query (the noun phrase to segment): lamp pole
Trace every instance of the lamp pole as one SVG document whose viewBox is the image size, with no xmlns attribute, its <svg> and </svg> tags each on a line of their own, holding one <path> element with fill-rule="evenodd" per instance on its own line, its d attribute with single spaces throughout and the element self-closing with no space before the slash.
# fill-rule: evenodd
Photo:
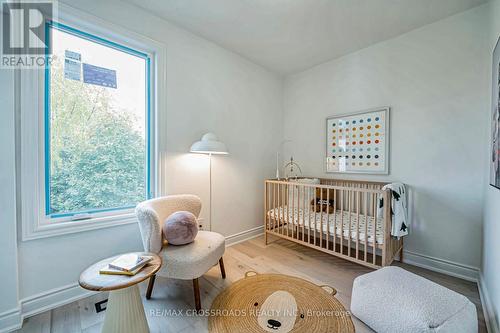
<svg viewBox="0 0 500 333">
<path fill-rule="evenodd" d="M 212 231 L 212 155 L 211 153 L 207 154 L 209 155 L 209 231 Z"/>
</svg>

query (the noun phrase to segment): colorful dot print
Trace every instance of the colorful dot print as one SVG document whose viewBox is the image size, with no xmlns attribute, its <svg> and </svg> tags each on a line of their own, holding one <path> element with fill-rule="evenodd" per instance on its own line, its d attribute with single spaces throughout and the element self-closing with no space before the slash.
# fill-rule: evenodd
<svg viewBox="0 0 500 333">
<path fill-rule="evenodd" d="M 367 113 L 336 118 L 329 118 L 327 122 L 327 127 L 328 154 L 331 159 L 328 163 L 328 171 L 362 171 L 366 172 L 373 171 L 377 172 L 384 171 L 386 162 L 385 150 L 386 144 L 385 140 L 386 126 L 386 110 L 380 110 Z"/>
</svg>

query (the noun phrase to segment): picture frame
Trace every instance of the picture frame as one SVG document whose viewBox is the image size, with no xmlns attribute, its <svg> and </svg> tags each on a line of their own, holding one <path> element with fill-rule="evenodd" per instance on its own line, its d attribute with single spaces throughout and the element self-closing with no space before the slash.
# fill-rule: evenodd
<svg viewBox="0 0 500 333">
<path fill-rule="evenodd" d="M 500 190 L 500 44 L 500 36 L 493 51 L 492 64 L 492 109 L 491 118 L 490 159 L 490 185 Z"/>
<path fill-rule="evenodd" d="M 384 106 L 356 112 L 332 116 L 326 119 L 326 152 L 325 163 L 326 173 L 365 174 L 389 174 L 390 154 L 390 107 Z"/>
</svg>

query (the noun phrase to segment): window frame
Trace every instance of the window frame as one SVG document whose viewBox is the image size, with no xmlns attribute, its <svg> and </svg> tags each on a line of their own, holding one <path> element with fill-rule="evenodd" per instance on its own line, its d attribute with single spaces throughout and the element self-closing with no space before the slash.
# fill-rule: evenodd
<svg viewBox="0 0 500 333">
<path fill-rule="evenodd" d="M 47 39 L 47 44 L 50 49 L 52 41 L 49 39 L 50 33 L 50 29 L 56 29 L 74 36 L 139 57 L 145 60 L 146 68 L 146 113 L 145 117 L 146 121 L 145 125 L 146 169 L 145 181 L 146 189 L 146 199 L 152 198 L 151 185 L 151 137 L 150 133 L 151 127 L 151 103 L 150 99 L 151 85 L 151 60 L 150 55 L 123 45 L 64 24 L 58 22 L 48 21 L 45 28 Z M 55 213 L 50 213 L 50 182 L 51 172 L 50 141 L 51 125 L 49 121 L 51 114 L 51 107 L 50 103 L 51 87 L 50 83 L 51 67 L 46 63 L 44 77 L 44 148 L 45 156 L 44 161 L 45 177 L 45 194 L 43 198 L 44 202 L 46 219 L 50 219 L 51 223 L 55 223 L 65 221 L 74 221 L 75 215 L 87 214 L 96 217 L 112 215 L 117 211 L 125 211 L 133 208 L 136 206 L 129 206 L 102 208 L 91 208 L 78 211 Z"/>
<path fill-rule="evenodd" d="M 90 217 L 83 220 L 74 219 L 75 214 L 51 217 L 47 215 L 49 208 L 47 200 L 49 180 L 47 173 L 50 161 L 46 154 L 48 134 L 46 136 L 47 116 L 50 111 L 46 94 L 49 90 L 44 88 L 48 81 L 48 68 L 33 70 L 19 70 L 16 88 L 16 103 L 20 114 L 18 126 L 20 133 L 20 163 L 18 167 L 20 196 L 20 213 L 22 225 L 22 241 L 109 227 L 137 222 L 134 211 L 134 207 L 105 209 L 91 212 Z M 146 55 L 148 64 L 148 87 L 147 98 L 148 110 L 146 126 L 147 168 L 147 197 L 151 198 L 165 192 L 164 187 L 159 181 L 162 161 L 158 157 L 158 147 L 161 140 L 157 129 L 165 103 L 164 94 L 157 93 L 165 90 L 165 53 L 165 45 L 139 35 L 63 4 L 58 5 L 58 16 L 53 25 L 63 26 L 112 44 Z"/>
</svg>

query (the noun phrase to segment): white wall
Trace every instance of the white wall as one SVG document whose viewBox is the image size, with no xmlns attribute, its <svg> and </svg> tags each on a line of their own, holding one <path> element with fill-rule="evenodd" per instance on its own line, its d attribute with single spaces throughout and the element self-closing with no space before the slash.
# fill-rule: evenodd
<svg viewBox="0 0 500 333">
<path fill-rule="evenodd" d="M 347 178 L 401 181 L 409 185 L 412 191 L 411 211 L 412 227 L 411 235 L 405 239 L 406 258 L 443 269 L 454 268 L 454 273 L 476 278 L 481 256 L 481 229 L 484 170 L 486 159 L 485 133 L 489 130 L 487 109 L 489 104 L 488 55 L 484 37 L 488 22 L 487 7 L 482 6 L 438 22 L 286 78 L 284 90 L 284 138 L 293 140 L 293 144 L 288 144 L 285 155 L 292 153 L 306 175 L 331 177 L 336 175 L 324 173 L 325 139 L 325 119 L 329 116 L 382 106 L 390 106 L 392 111 L 390 176 L 337 176 Z"/>
<path fill-rule="evenodd" d="M 500 190 L 488 185 L 490 179 L 486 179 L 483 231 L 483 254 L 481 284 L 483 291 L 483 296 L 490 319 L 490 329 L 494 332 L 499 332 L 500 310 L 500 243 L 498 238 L 500 235 Z M 500 35 L 500 1 L 496 0 L 491 3 L 490 15 L 491 13 L 491 32 L 487 46 L 489 53 L 490 67 L 491 65 L 491 56 L 496 43 Z M 491 70 L 488 76 L 490 80 L 489 92 L 491 93 L 492 89 L 491 84 Z M 484 172 L 489 176 L 489 164 L 487 164 Z M 490 134 L 488 131 L 487 144 L 490 144 Z M 488 114 L 491 118 L 491 105 Z"/>
<path fill-rule="evenodd" d="M 214 44 L 180 29 L 140 9 L 119 1 L 80 0 L 64 2 L 76 8 L 80 8 L 107 21 L 165 44 L 167 52 L 167 90 L 161 93 L 166 94 L 166 122 L 159 127 L 165 138 L 159 150 L 165 166 L 167 193 L 192 193 L 200 195 L 205 205 L 201 214 L 203 218 L 208 219 L 208 156 L 188 154 L 190 145 L 208 131 L 214 131 L 227 145 L 231 155 L 213 158 L 213 229 L 227 236 L 261 226 L 263 211 L 263 180 L 273 174 L 274 154 L 281 138 L 282 82 L 280 77 L 245 59 Z M 138 225 L 128 225 L 24 242 L 18 239 L 20 299 L 41 303 L 35 297 L 51 294 L 63 287 L 62 293 L 74 294 L 78 288 L 63 289 L 75 284 L 81 271 L 90 263 L 113 254 L 142 248 Z M 3 108 L 12 104 L 12 89 L 1 89 L 2 118 L 0 134 L 2 138 L 2 185 L 0 189 L 2 218 L 0 270 L 9 278 L 14 277 L 13 287 L 8 293 L 2 280 L 0 312 L 17 304 L 17 280 L 11 270 L 9 251 L 16 249 L 15 240 L 14 138 L 14 114 L 11 108 Z M 2 72 L 2 87 L 12 85 L 12 79 Z M 11 291 L 16 297 L 11 301 Z M 8 213 L 4 219 L 4 208 Z"/>
</svg>

